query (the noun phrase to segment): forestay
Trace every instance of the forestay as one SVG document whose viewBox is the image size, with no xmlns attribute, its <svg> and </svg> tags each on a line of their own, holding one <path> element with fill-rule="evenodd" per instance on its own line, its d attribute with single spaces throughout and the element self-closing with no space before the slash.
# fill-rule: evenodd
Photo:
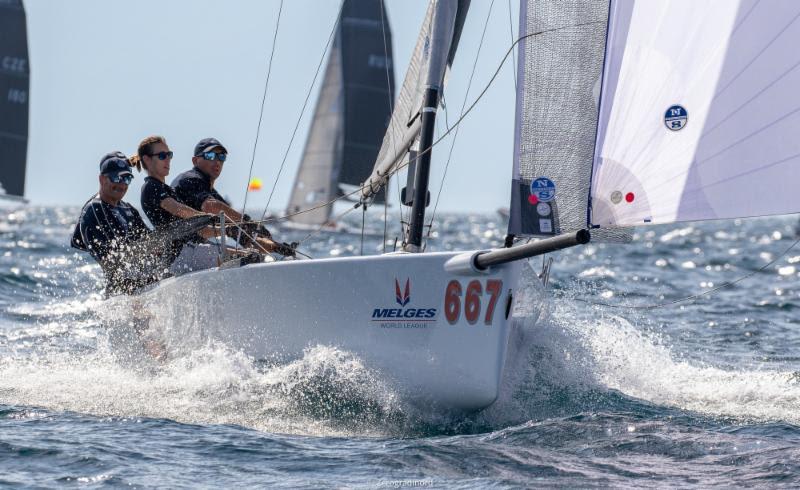
<svg viewBox="0 0 800 490">
<path fill-rule="evenodd" d="M 372 173 L 362 187 L 362 199 L 370 199 L 385 185 L 389 175 L 403 159 L 419 135 L 421 124 L 420 111 L 422 107 L 425 89 L 429 86 L 443 88 L 446 70 L 450 65 L 457 47 L 464 21 L 469 5 L 469 0 L 431 0 L 402 86 L 387 130 Z"/>
<path fill-rule="evenodd" d="M 800 211 L 800 198 L 796 180 L 800 151 L 800 1 L 672 0 L 667 2 L 620 0 L 612 2 L 592 186 L 592 224 L 603 226 L 618 226 L 791 213 Z"/>
<path fill-rule="evenodd" d="M 587 227 L 587 210 L 598 108 L 597 104 L 603 61 L 608 9 L 608 0 L 547 0 L 521 2 L 517 94 L 514 161 L 509 226 L 509 233 L 515 235 L 550 235 L 578 230 Z"/>
</svg>

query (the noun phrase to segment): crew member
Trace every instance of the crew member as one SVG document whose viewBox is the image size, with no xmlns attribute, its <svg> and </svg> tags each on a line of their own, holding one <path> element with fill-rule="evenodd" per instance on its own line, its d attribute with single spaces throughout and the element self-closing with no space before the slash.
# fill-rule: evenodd
<svg viewBox="0 0 800 490">
<path fill-rule="evenodd" d="M 192 159 L 193 168 L 180 174 L 172 181 L 172 185 L 181 201 L 194 209 L 215 215 L 223 212 L 227 219 L 237 222 L 245 221 L 242 227 L 254 240 L 250 240 L 245 236 L 245 245 L 253 246 L 268 252 L 273 252 L 293 256 L 295 252 L 293 246 L 274 242 L 269 231 L 261 225 L 253 223 L 249 216 L 243 215 L 231 207 L 227 201 L 215 190 L 214 183 L 222 172 L 223 164 L 227 159 L 228 153 L 225 147 L 215 138 L 206 138 L 198 142 L 194 149 L 194 155 Z"/>
<path fill-rule="evenodd" d="M 122 152 L 112 152 L 103 157 L 100 164 L 99 192 L 84 205 L 72 236 L 71 246 L 90 253 L 103 269 L 106 280 L 106 294 L 111 295 L 132 292 L 141 287 L 159 279 L 164 270 L 163 258 L 154 246 L 147 249 L 144 239 L 149 236 L 149 230 L 136 209 L 122 200 L 133 177 L 128 159 Z"/>
<path fill-rule="evenodd" d="M 192 208 L 183 203 L 173 188 L 165 183 L 165 179 L 169 172 L 173 154 L 164 138 L 160 136 L 149 136 L 141 141 L 137 150 L 137 154 L 129 160 L 140 172 L 143 167 L 148 174 L 141 189 L 141 206 L 153 226 L 158 230 L 167 230 L 179 220 L 207 214 Z M 174 276 L 189 272 L 219 266 L 219 252 L 218 247 L 205 242 L 204 238 L 215 236 L 214 229 L 207 228 L 187 239 L 173 241 L 167 252 L 171 263 L 170 271 Z"/>
</svg>

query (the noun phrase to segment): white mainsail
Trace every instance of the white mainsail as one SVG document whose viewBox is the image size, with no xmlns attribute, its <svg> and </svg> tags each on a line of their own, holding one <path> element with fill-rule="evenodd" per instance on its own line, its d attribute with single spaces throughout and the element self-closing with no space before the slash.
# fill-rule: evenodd
<svg viewBox="0 0 800 490">
<path fill-rule="evenodd" d="M 794 213 L 800 211 L 800 196 L 793 178 L 800 162 L 800 1 L 708 0 L 673 0 L 666 2 L 619 0 L 611 2 L 603 84 L 591 192 L 591 223 L 602 227 Z"/>
</svg>

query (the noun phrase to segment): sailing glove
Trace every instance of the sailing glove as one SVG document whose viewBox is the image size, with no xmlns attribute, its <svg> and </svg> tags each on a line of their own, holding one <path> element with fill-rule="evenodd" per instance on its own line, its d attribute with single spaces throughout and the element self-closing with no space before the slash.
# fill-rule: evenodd
<svg viewBox="0 0 800 490">
<path fill-rule="evenodd" d="M 284 242 L 279 244 L 277 242 L 274 252 L 280 254 L 284 256 L 296 257 L 296 250 L 299 244 L 298 242 L 288 243 Z"/>
</svg>

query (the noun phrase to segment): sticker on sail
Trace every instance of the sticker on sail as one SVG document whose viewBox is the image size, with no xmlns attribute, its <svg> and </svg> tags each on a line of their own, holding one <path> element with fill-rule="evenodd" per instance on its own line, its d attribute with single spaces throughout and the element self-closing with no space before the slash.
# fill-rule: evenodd
<svg viewBox="0 0 800 490">
<path fill-rule="evenodd" d="M 552 225 L 552 220 L 548 219 L 540 219 L 539 222 L 540 233 L 551 233 L 553 232 Z"/>
<path fill-rule="evenodd" d="M 684 107 L 680 105 L 674 105 L 668 108 L 664 116 L 664 123 L 667 128 L 672 131 L 678 131 L 682 129 L 686 126 L 688 119 L 688 113 Z"/>
<path fill-rule="evenodd" d="M 531 196 L 535 196 L 537 202 L 544 202 L 544 203 L 552 201 L 555 197 L 556 187 L 553 181 L 545 177 L 541 177 L 532 181 L 530 185 L 530 192 Z M 531 204 L 536 204 L 532 198 L 531 200 Z"/>
<path fill-rule="evenodd" d="M 622 200 L 622 192 L 618 190 L 611 192 L 611 194 L 610 199 L 613 204 L 619 204 Z"/>
<path fill-rule="evenodd" d="M 549 216 L 551 212 L 551 206 L 548 204 L 544 202 L 539 202 L 536 207 L 537 213 L 541 216 Z"/>
</svg>

